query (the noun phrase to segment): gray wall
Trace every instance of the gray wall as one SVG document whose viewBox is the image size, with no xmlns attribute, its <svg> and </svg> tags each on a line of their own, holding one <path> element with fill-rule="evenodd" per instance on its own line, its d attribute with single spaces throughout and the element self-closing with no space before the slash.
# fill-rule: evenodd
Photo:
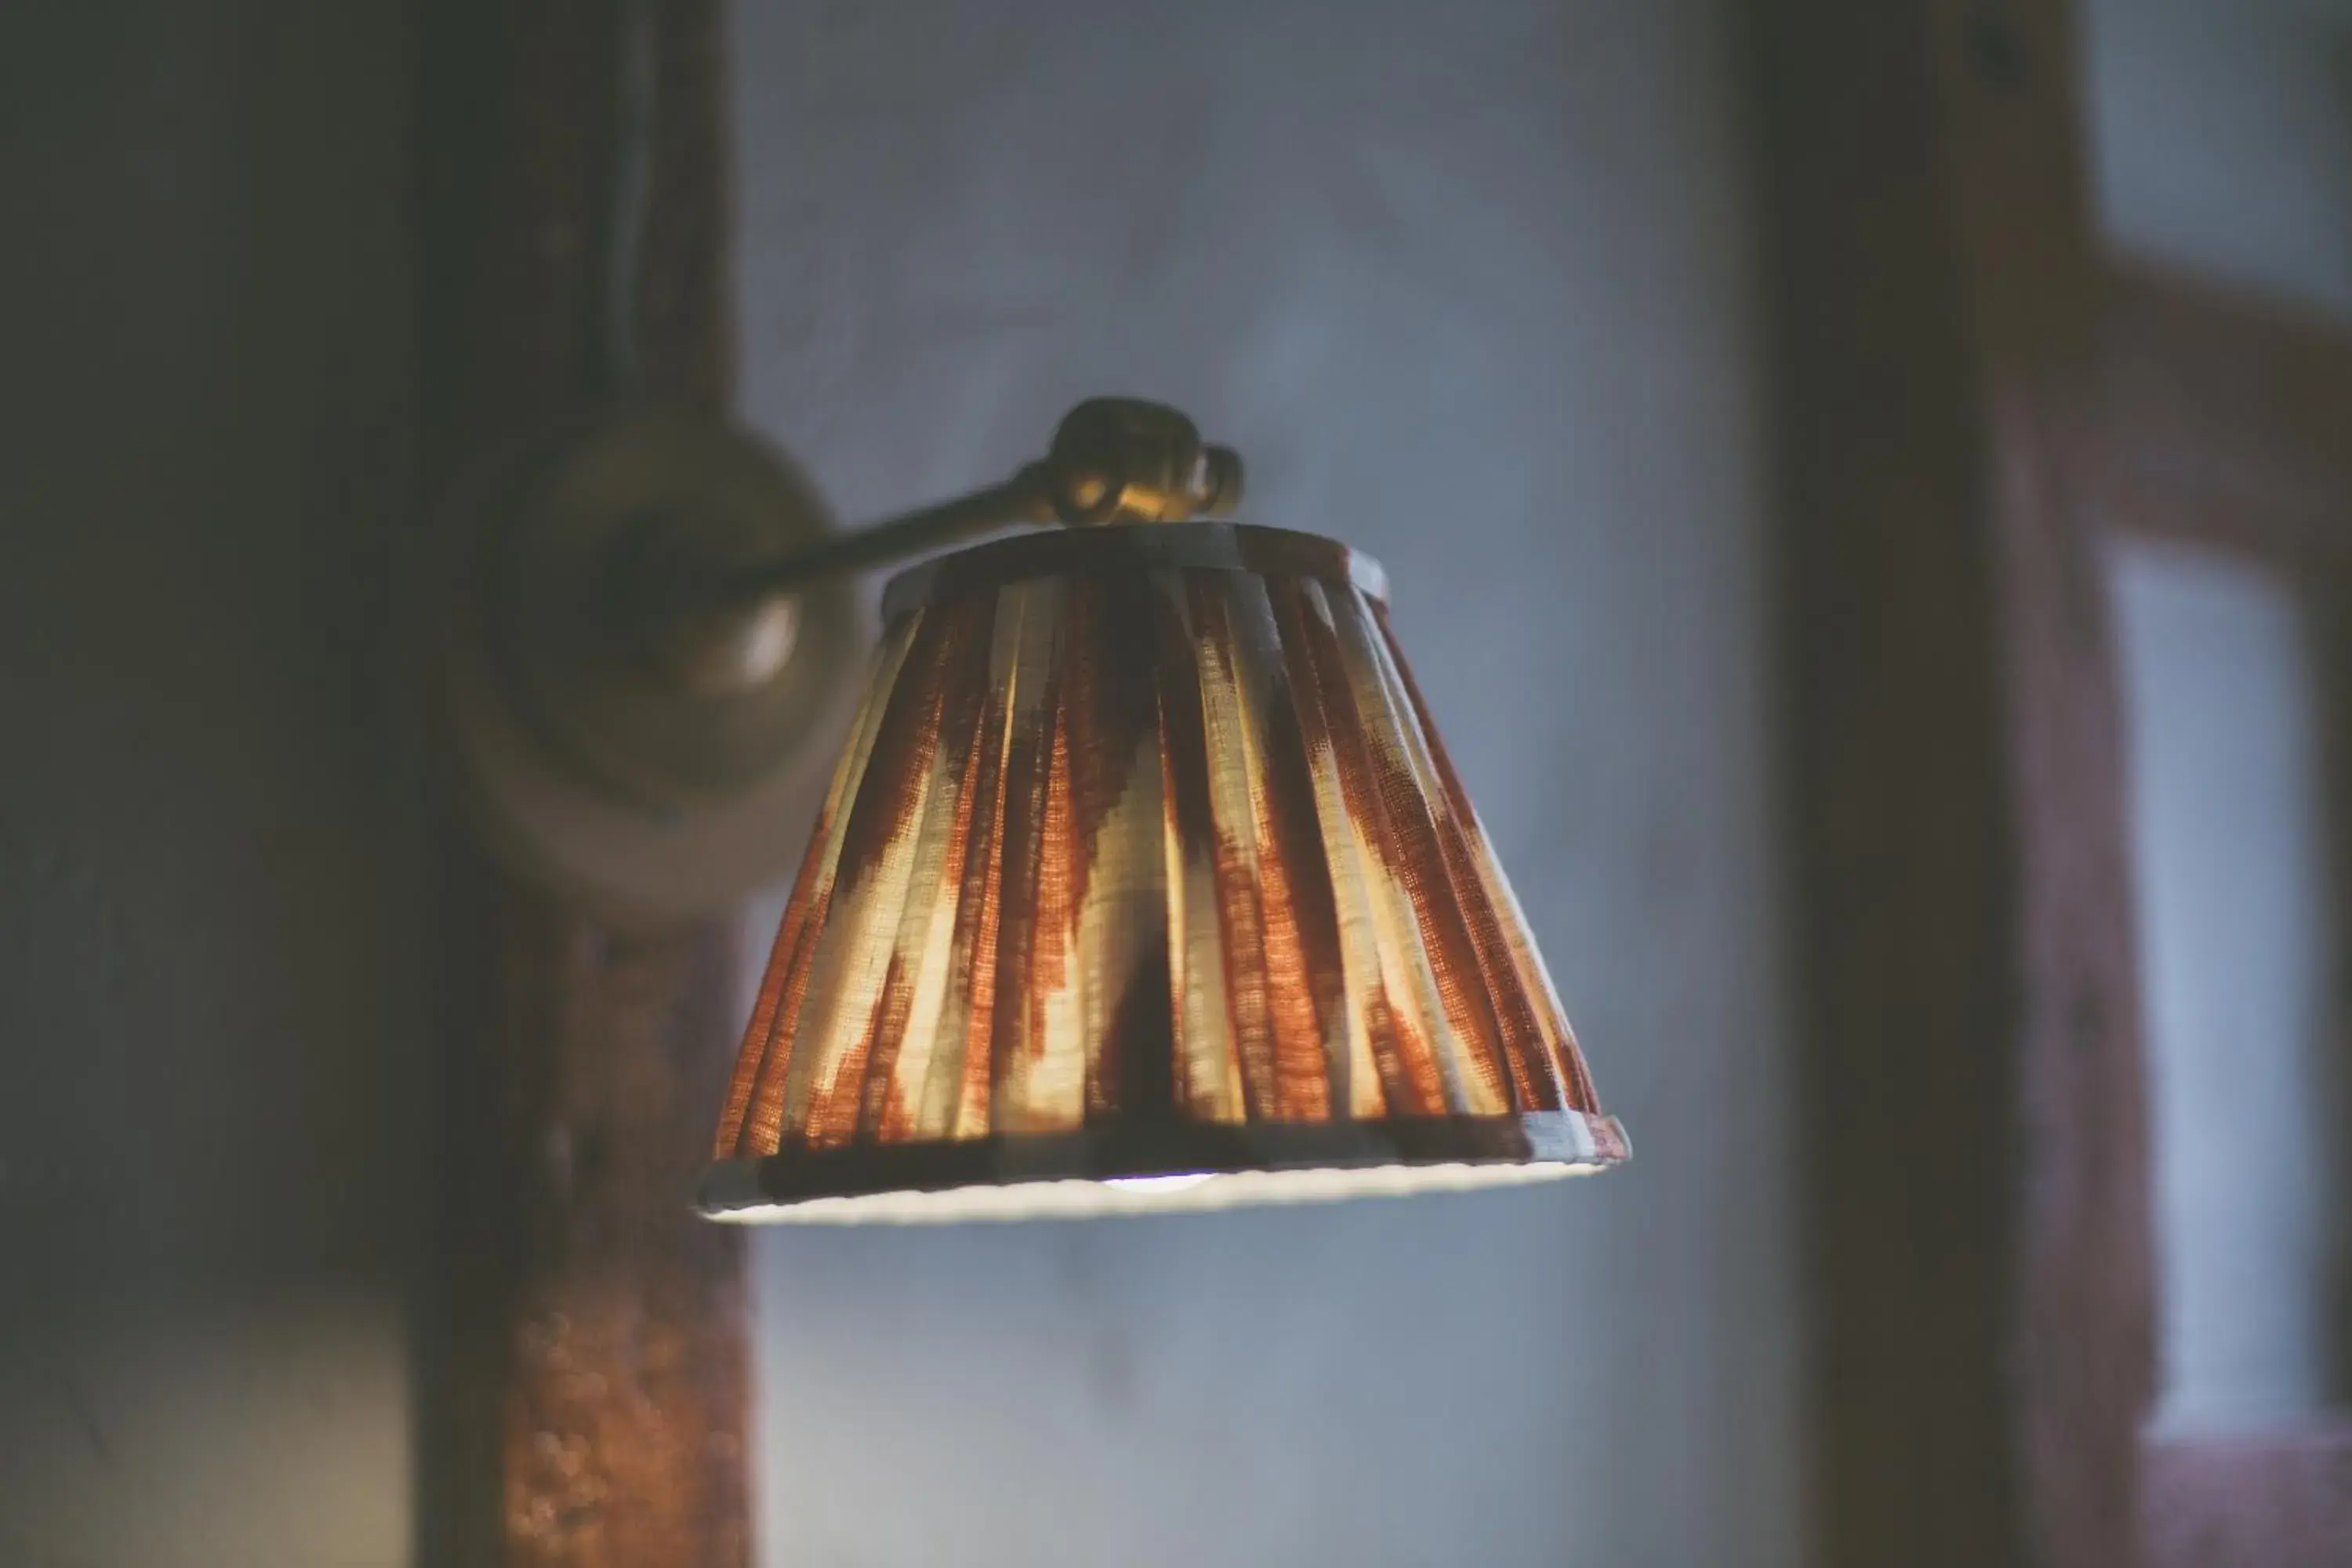
<svg viewBox="0 0 2352 1568">
<path fill-rule="evenodd" d="M 1626 1172 L 1549 1189 L 1335 1208 L 960 1232 L 769 1233 L 757 1248 L 764 1560 L 774 1564 L 1787 1564 L 1802 1559 L 1791 1117 L 1769 733 L 1754 240 L 1729 5 L 1521 0 L 1434 4 L 929 2 L 743 6 L 738 16 L 745 391 L 751 417 L 802 455 L 852 518 L 925 500 L 1010 470 L 1080 395 L 1124 390 L 1178 402 L 1252 461 L 1252 517 L 1346 536 L 1391 568 L 1398 626 L 1637 1155 Z"/>
<path fill-rule="evenodd" d="M 409 1329 L 432 1172 L 413 802 L 384 696 L 385 553 L 413 515 L 405 6 L 74 2 L 0 10 L 0 1563 L 14 1568 L 373 1568 L 409 1561 Z"/>
</svg>

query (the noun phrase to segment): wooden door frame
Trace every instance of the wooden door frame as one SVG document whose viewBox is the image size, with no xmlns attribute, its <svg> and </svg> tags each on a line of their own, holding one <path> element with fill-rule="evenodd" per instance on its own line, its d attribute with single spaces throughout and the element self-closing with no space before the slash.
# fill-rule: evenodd
<svg viewBox="0 0 2352 1568">
<path fill-rule="evenodd" d="M 465 1568 L 742 1568 L 751 1554 L 747 1300 L 740 1233 L 699 1220 L 689 1206 L 733 1054 L 739 932 L 727 917 L 650 933 L 612 927 L 483 861 L 467 824 L 448 823 L 441 932 L 448 1011 L 447 1284 L 418 1425 L 419 1560 Z M 572 418 L 599 397 L 595 300 L 621 72 L 622 0 L 428 0 L 420 9 L 418 105 L 423 455 L 427 495 L 446 498 L 484 465 Z M 724 18 L 719 0 L 659 0 L 645 10 L 654 103 L 634 355 L 645 397 L 713 414 L 732 401 L 734 345 Z"/>
<path fill-rule="evenodd" d="M 2105 520 L 2336 573 L 2352 557 L 2352 353 L 2336 333 L 2102 257 L 2084 195 L 2076 70 L 2066 0 L 1769 0 L 1756 31 L 1774 364 L 1810 1060 L 1816 1524 L 1832 1568 L 2338 1563 L 2352 1560 L 2352 1444 L 2334 1426 L 2241 1445 L 2141 1444 L 2154 1374 L 2148 1149 L 2117 677 L 2100 559 Z"/>
<path fill-rule="evenodd" d="M 2144 1118 L 2115 682 L 2093 538 L 2067 488 L 2066 455 L 2081 437 L 2098 284 L 2076 144 L 2072 40 L 2063 0 L 1774 0 L 1760 12 L 1759 44 L 1782 518 L 1808 1050 L 1814 1341 L 1814 1513 L 1824 1561 L 1837 1568 L 1969 1568 L 2017 1563 L 2105 1568 L 2130 1561 L 2137 1515 L 2135 1447 L 2150 1371 Z"/>
</svg>

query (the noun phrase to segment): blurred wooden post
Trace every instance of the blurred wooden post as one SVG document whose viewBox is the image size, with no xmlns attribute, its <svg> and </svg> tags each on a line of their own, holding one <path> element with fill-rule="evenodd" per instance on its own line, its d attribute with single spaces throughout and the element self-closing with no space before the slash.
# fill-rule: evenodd
<svg viewBox="0 0 2352 1568">
<path fill-rule="evenodd" d="M 2152 1379 L 2147 1165 L 2117 707 L 2094 524 L 2072 489 L 2101 283 L 2084 200 L 2068 9 L 2063 0 L 1769 0 L 1759 26 L 1783 479 L 1810 1005 L 1818 1382 L 1815 1518 L 1832 1568 L 2122 1568 L 2137 1561 L 2137 1445 Z"/>
<path fill-rule="evenodd" d="M 734 1027 L 733 931 L 724 920 L 651 936 L 613 931 L 482 865 L 462 826 L 452 824 L 445 926 L 451 1011 L 450 1293 L 420 1417 L 420 1562 L 482 1568 L 564 1564 L 614 1568 L 730 1568 L 748 1562 L 746 1323 L 740 1247 L 733 1232 L 698 1221 L 688 1204 L 722 1094 Z M 578 409 L 592 394 L 589 321 L 615 74 L 616 8 L 571 0 L 430 0 L 421 8 L 419 97 L 423 427 L 428 495 L 444 495 L 475 463 Z M 657 110 L 640 302 L 642 368 L 648 397 L 716 410 L 731 397 L 722 26 L 716 0 L 667 0 L 656 12 Z"/>
</svg>

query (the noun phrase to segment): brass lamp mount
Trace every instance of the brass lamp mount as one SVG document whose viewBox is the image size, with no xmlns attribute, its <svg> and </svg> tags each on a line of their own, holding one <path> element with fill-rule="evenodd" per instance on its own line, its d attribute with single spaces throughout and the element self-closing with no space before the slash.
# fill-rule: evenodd
<svg viewBox="0 0 2352 1568">
<path fill-rule="evenodd" d="M 1242 463 L 1175 409 L 1139 400 L 1101 397 L 1080 404 L 1062 420 L 1046 455 L 1000 483 L 852 531 L 838 531 L 816 490 L 789 460 L 745 433 L 679 411 L 634 410 L 591 420 L 485 474 L 446 516 L 438 584 L 441 692 L 466 795 L 494 844 L 525 872 L 624 916 L 677 917 L 727 903 L 788 869 L 864 654 L 850 576 L 1006 527 L 1174 521 L 1230 512 L 1242 496 Z"/>
<path fill-rule="evenodd" d="M 794 547 L 771 561 L 745 563 L 713 558 L 694 533 L 661 518 L 648 519 L 644 534 L 616 557 L 618 629 L 688 684 L 708 690 L 765 681 L 790 653 L 790 637 L 778 632 L 793 596 L 838 577 L 916 557 L 961 540 L 1015 525 L 1058 523 L 1067 526 L 1183 521 L 1229 513 L 1241 499 L 1244 470 L 1235 451 L 1204 443 L 1192 421 L 1173 408 L 1137 399 L 1097 398 L 1079 404 L 1060 422 L 1047 455 L 1000 484 L 863 528 Z"/>
</svg>

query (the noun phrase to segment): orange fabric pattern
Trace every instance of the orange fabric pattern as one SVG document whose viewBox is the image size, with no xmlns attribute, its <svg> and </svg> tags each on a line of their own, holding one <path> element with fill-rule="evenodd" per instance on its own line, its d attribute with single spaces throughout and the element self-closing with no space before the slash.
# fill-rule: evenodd
<svg viewBox="0 0 2352 1568">
<path fill-rule="evenodd" d="M 1140 1127 L 1234 1127 L 1507 1119 L 1557 1112 L 1575 1154 L 1600 1164 L 1624 1155 L 1622 1133 L 1601 1111 L 1576 1042 L 1519 911 L 1389 629 L 1376 567 L 1326 540 L 1226 524 L 1186 524 L 1035 536 L 950 556 L 896 584 L 883 647 L 775 942 L 715 1144 L 719 1160 Z"/>
</svg>

